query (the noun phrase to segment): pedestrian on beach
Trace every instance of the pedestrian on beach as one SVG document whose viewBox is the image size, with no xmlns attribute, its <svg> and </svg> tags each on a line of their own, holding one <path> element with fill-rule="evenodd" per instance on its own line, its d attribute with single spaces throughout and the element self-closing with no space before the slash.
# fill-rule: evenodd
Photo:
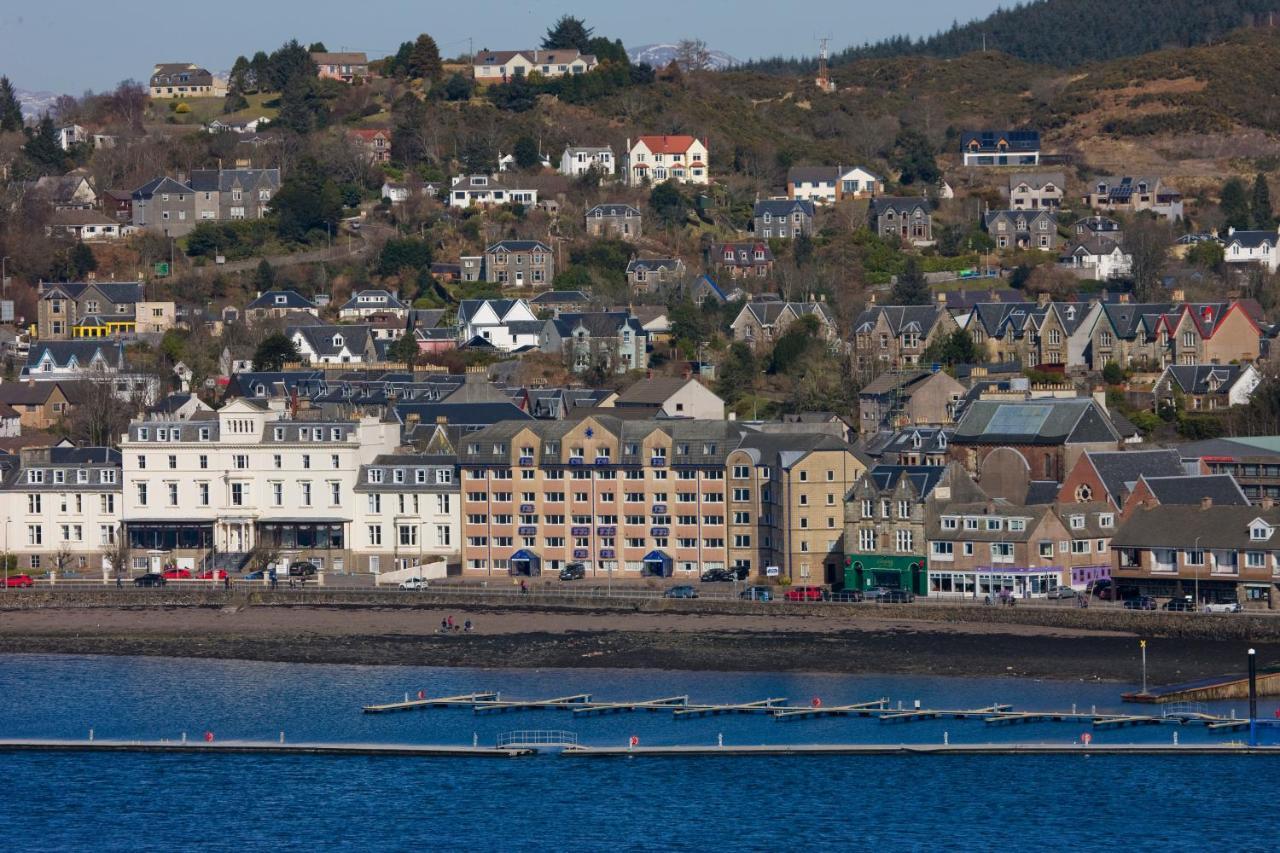
<svg viewBox="0 0 1280 853">
<path fill-rule="evenodd" d="M 449 615 L 447 619 L 447 627 L 449 630 L 453 630 L 455 626 L 454 625 L 454 619 L 452 615 Z"/>
<path fill-rule="evenodd" d="M 230 591 L 230 576 L 225 571 L 223 575 L 224 585 L 224 589 Z"/>
<path fill-rule="evenodd" d="M 472 630 L 472 623 L 470 619 L 466 619 L 464 623 L 464 632 L 469 634 Z"/>
<path fill-rule="evenodd" d="M 446 618 L 442 618 L 441 623 L 441 632 L 448 632 L 448 621 Z"/>
<path fill-rule="evenodd" d="M 116 581 L 116 585 L 118 589 L 123 588 L 123 582 L 122 577 L 118 572 L 117 574 Z"/>
<path fill-rule="evenodd" d="M 524 580 L 520 580 L 520 590 L 521 594 L 528 594 L 528 588 L 527 584 Z"/>
</svg>

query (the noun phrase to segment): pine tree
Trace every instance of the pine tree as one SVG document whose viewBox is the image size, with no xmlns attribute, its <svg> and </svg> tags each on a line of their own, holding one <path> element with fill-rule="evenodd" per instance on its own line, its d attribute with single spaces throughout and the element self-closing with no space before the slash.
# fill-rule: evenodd
<svg viewBox="0 0 1280 853">
<path fill-rule="evenodd" d="M 29 159 L 38 167 L 46 171 L 62 171 L 66 163 L 66 154 L 60 147 L 55 126 L 51 117 L 47 114 L 42 117 L 35 130 L 27 130 L 28 138 L 23 150 Z"/>
<path fill-rule="evenodd" d="M 575 48 L 584 53 L 589 50 L 593 29 L 586 27 L 585 20 L 568 15 L 563 15 L 548 31 L 542 42 L 542 49 L 568 49 Z"/>
<path fill-rule="evenodd" d="M 1255 178 L 1252 195 L 1251 208 L 1252 226 L 1258 230 L 1271 230 L 1275 224 L 1275 219 L 1273 214 L 1268 184 L 1264 173 L 1258 173 Z"/>
<path fill-rule="evenodd" d="M 1224 220 L 1224 227 L 1239 230 L 1248 229 L 1250 225 L 1251 213 L 1249 201 L 1244 183 L 1239 178 L 1231 178 L 1224 184 L 1220 197 L 1220 207 Z"/>
<path fill-rule="evenodd" d="M 903 274 L 899 275 L 891 295 L 891 304 L 896 305 L 926 305 L 931 303 L 932 299 L 928 285 L 920 266 L 919 259 L 914 256 L 908 256 Z"/>
<path fill-rule="evenodd" d="M 407 63 L 407 71 L 409 77 L 433 81 L 441 78 L 443 69 L 442 62 L 438 47 L 435 41 L 429 34 L 423 33 L 418 36 L 409 55 Z"/>
<path fill-rule="evenodd" d="M 23 126 L 23 118 L 20 104 L 17 99 L 13 86 L 7 77 L 0 77 L 0 132 L 15 132 L 21 130 Z"/>
</svg>

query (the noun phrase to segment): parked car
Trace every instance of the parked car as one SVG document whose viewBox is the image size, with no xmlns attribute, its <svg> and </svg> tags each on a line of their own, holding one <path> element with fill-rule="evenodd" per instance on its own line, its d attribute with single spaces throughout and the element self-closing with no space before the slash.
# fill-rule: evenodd
<svg viewBox="0 0 1280 853">
<path fill-rule="evenodd" d="M 1114 588 L 1111 584 L 1110 580 L 1102 580 L 1094 583 L 1091 590 L 1092 594 L 1101 600 L 1114 600 Z"/>
<path fill-rule="evenodd" d="M 746 580 L 750 574 L 750 568 L 746 566 L 734 566 L 727 569 L 738 581 Z"/>
<path fill-rule="evenodd" d="M 318 571 L 315 565 L 308 562 L 292 563 L 288 569 L 288 576 L 295 578 L 301 577 L 302 578 L 314 577 Z"/>
<path fill-rule="evenodd" d="M 29 588 L 34 585 L 34 581 L 28 574 L 18 574 L 5 577 L 5 586 L 12 588 Z"/>
<path fill-rule="evenodd" d="M 844 589 L 835 591 L 830 594 L 830 600 L 834 602 L 843 602 L 847 603 L 856 602 L 863 602 L 866 598 L 865 594 L 860 590 L 854 589 Z"/>
<path fill-rule="evenodd" d="M 754 585 L 746 588 L 739 595 L 740 598 L 749 600 L 762 601 L 771 601 L 773 597 L 772 589 L 767 586 Z"/>
<path fill-rule="evenodd" d="M 568 581 L 584 579 L 586 575 L 585 565 L 581 563 L 569 563 L 559 572 L 559 579 L 562 581 Z"/>
<path fill-rule="evenodd" d="M 731 582 L 736 579 L 736 575 L 732 572 L 726 569 L 720 568 L 712 568 L 703 572 L 700 578 L 701 582 Z"/>
<path fill-rule="evenodd" d="M 177 579 L 189 579 L 193 576 L 190 570 L 181 568 L 171 568 L 163 571 L 162 575 L 166 580 Z"/>
<path fill-rule="evenodd" d="M 227 574 L 226 570 L 220 569 L 214 570 L 206 570 L 197 574 L 195 577 L 198 579 L 207 580 L 211 580 L 215 579 L 220 580 L 224 580 L 227 578 Z"/>
<path fill-rule="evenodd" d="M 698 598 L 698 592 L 693 586 L 687 585 L 678 585 L 668 588 L 663 595 L 664 598 L 684 599 L 694 599 Z"/>
<path fill-rule="evenodd" d="M 1239 602 L 1232 601 L 1228 602 L 1210 602 L 1205 605 L 1203 609 L 1205 613 L 1231 613 L 1242 612 L 1243 608 Z"/>
<path fill-rule="evenodd" d="M 1149 596 L 1139 596 L 1137 597 L 1128 599 L 1123 602 L 1124 609 L 1149 611 L 1153 611 L 1157 609 L 1155 599 Z"/>
<path fill-rule="evenodd" d="M 418 577 L 414 577 L 404 580 L 399 584 L 399 588 L 405 590 L 419 590 L 428 588 L 428 583 L 422 578 Z"/>
<path fill-rule="evenodd" d="M 1162 609 L 1166 611 L 1177 612 L 1195 612 L 1195 605 L 1188 598 L 1175 598 L 1167 602 L 1163 605 Z"/>
<path fill-rule="evenodd" d="M 808 601 L 822 601 L 830 596 L 824 588 L 816 586 L 796 586 L 788 589 L 784 595 L 785 600 L 793 602 Z"/>
<path fill-rule="evenodd" d="M 148 573 L 134 579 L 134 585 L 138 587 L 160 587 L 166 585 L 166 580 L 163 574 L 157 573 Z"/>
<path fill-rule="evenodd" d="M 244 575 L 242 579 L 246 581 L 260 581 L 266 579 L 266 572 L 263 570 L 257 570 Z"/>
<path fill-rule="evenodd" d="M 876 601 L 880 603 L 910 603 L 914 602 L 915 596 L 913 592 L 907 590 L 897 589 L 893 589 L 884 591 L 877 596 Z"/>
<path fill-rule="evenodd" d="M 1046 599 L 1076 599 L 1080 594 L 1074 589 L 1068 586 L 1057 586 L 1046 593 Z"/>
</svg>

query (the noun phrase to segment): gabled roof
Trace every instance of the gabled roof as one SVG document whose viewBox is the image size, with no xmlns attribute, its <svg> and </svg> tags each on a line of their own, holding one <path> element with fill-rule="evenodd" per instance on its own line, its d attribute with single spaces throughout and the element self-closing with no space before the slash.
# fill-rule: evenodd
<svg viewBox="0 0 1280 853">
<path fill-rule="evenodd" d="M 715 263 L 728 264 L 743 264 L 766 263 L 775 260 L 771 249 L 765 241 L 736 241 L 715 245 L 712 249 L 712 258 Z M 757 262 L 756 257 L 757 252 L 763 256 L 763 260 Z M 732 255 L 732 260 L 728 259 L 725 255 Z"/>
<path fill-rule="evenodd" d="M 875 219 L 891 210 L 896 213 L 913 212 L 918 207 L 922 209 L 925 214 L 930 214 L 933 208 L 931 201 L 924 197 L 905 197 L 879 196 L 871 200 L 868 210 L 868 215 Z"/>
<path fill-rule="evenodd" d="M 1009 188 L 1013 190 L 1024 184 L 1033 190 L 1040 190 L 1049 184 L 1060 190 L 1065 190 L 1066 184 L 1064 172 L 1014 172 L 1009 179 Z"/>
<path fill-rule="evenodd" d="M 884 317 L 893 335 L 897 336 L 909 330 L 926 337 L 942 316 L 944 309 L 934 303 L 929 305 L 893 306 L 873 306 L 865 310 L 854 322 L 855 334 L 866 334 L 873 330 L 881 317 Z"/>
<path fill-rule="evenodd" d="M 124 360 L 123 344 L 116 342 L 93 340 L 70 340 L 66 341 L 40 341 L 32 343 L 27 356 L 27 368 L 34 374 L 39 373 L 35 369 L 45 360 L 46 354 L 56 367 L 65 368 L 74 364 L 82 369 L 88 369 L 95 359 L 100 358 L 106 366 L 117 369 L 123 366 Z"/>
<path fill-rule="evenodd" d="M 753 215 L 759 217 L 767 213 L 773 217 L 789 217 L 796 212 L 811 218 L 815 216 L 814 202 L 807 200 L 777 199 L 764 199 L 755 201 Z"/>
<path fill-rule="evenodd" d="M 1171 477 L 1185 474 L 1179 454 L 1176 450 L 1155 449 L 1138 451 L 1108 452 L 1089 451 L 1086 456 L 1106 490 L 1110 501 L 1117 506 L 1122 506 L 1124 494 L 1131 493 L 1138 479 L 1142 477 Z"/>
<path fill-rule="evenodd" d="M 619 216 L 624 217 L 628 216 L 641 218 L 642 214 L 640 210 L 630 205 L 618 203 L 608 203 L 595 205 L 586 212 L 587 217 L 599 216 L 604 217 L 608 217 Z"/>
<path fill-rule="evenodd" d="M 1251 249 L 1256 249 L 1266 245 L 1273 247 L 1277 245 L 1278 236 L 1276 230 L 1232 230 L 1223 241 L 1228 248 L 1234 245 L 1238 245 L 1242 248 Z"/>
<path fill-rule="evenodd" d="M 813 184 L 828 183 L 834 185 L 840 177 L 840 169 L 836 166 L 794 166 L 789 169 L 787 175 L 787 183 L 792 184 L 808 183 Z"/>
<path fill-rule="evenodd" d="M 1120 442 L 1120 437 L 1100 406 L 1091 397 L 1018 401 L 978 400 L 969 403 L 957 426 L 953 444 L 1014 444 L 1057 445 L 1067 443 L 1087 443 Z"/>
<path fill-rule="evenodd" d="M 824 323 L 833 325 L 835 321 L 829 306 L 823 302 L 750 301 L 744 305 L 744 310 L 748 311 L 762 327 L 770 327 L 777 323 L 782 314 L 789 309 L 797 319 L 811 315 L 815 316 Z"/>
<path fill-rule="evenodd" d="M 192 170 L 189 183 L 192 190 L 203 192 L 229 192 L 233 190 L 254 190 L 262 188 L 274 189 L 279 187 L 281 182 L 280 171 L 277 167 L 266 169 L 200 169 Z"/>
<path fill-rule="evenodd" d="M 660 406 L 690 383 L 699 384 L 696 380 L 676 377 L 656 377 L 639 380 L 620 393 L 615 402 L 619 405 L 645 405 Z"/>
<path fill-rule="evenodd" d="M 1160 505 L 1180 505 L 1199 506 L 1204 498 L 1210 498 L 1214 506 L 1246 506 L 1250 503 L 1233 476 L 1227 474 L 1207 475 L 1183 475 L 1156 477 L 1141 477 Z"/>
<path fill-rule="evenodd" d="M 961 147 L 965 151 L 975 150 L 980 153 L 1021 152 L 1039 151 L 1040 147 L 1040 133 L 1035 130 L 982 130 L 978 131 L 966 131 L 961 134 Z M 1000 146 L 1003 141 L 1005 147 Z"/>
<path fill-rule="evenodd" d="M 1112 547 L 1143 547 L 1188 549 L 1201 548 L 1206 549 L 1221 548 L 1244 550 L 1252 548 L 1273 549 L 1280 543 L 1280 536 L 1273 534 L 1269 540 L 1259 542 L 1250 540 L 1250 526 L 1260 519 L 1268 528 L 1280 527 L 1280 508 L 1265 509 L 1249 506 L 1211 506 L 1203 509 L 1197 504 L 1138 508 L 1116 532 L 1112 540 Z"/>
<path fill-rule="evenodd" d="M 193 192 L 192 187 L 165 176 L 153 179 L 132 192 L 132 198 L 136 201 L 149 199 L 157 195 L 168 194 L 189 194 Z"/>
<path fill-rule="evenodd" d="M 683 261 L 679 258 L 639 258 L 629 261 L 626 269 L 627 273 L 642 269 L 646 271 L 662 270 L 675 271 L 684 266 Z"/>
<path fill-rule="evenodd" d="M 270 308 L 304 310 L 317 308 L 315 303 L 293 290 L 270 290 L 261 293 L 245 307 L 251 309 Z M 278 297 L 283 298 L 284 302 L 277 302 Z"/>
<path fill-rule="evenodd" d="M 576 304 L 585 304 L 590 302 L 590 296 L 581 290 L 550 290 L 539 294 L 529 300 L 531 305 Z"/>
<path fill-rule="evenodd" d="M 370 327 L 366 325 L 312 325 L 306 326 L 287 327 L 285 332 L 288 337 L 293 338 L 297 335 L 301 335 L 313 352 L 320 357 L 339 355 L 344 348 L 349 352 L 355 354 L 364 353 L 368 348 L 370 340 Z M 341 337 L 342 344 L 334 344 L 335 337 Z"/>
<path fill-rule="evenodd" d="M 567 330 L 567 334 L 573 334 L 580 328 L 586 331 L 589 336 L 595 338 L 608 338 L 618 336 L 624 328 L 630 328 L 633 333 L 640 335 L 646 334 L 640 324 L 626 312 L 585 312 L 581 313 L 561 313 L 557 320 L 558 327 Z"/>
<path fill-rule="evenodd" d="M 486 249 L 486 254 L 501 252 L 513 253 L 522 252 L 540 252 L 549 254 L 551 250 L 549 246 L 541 241 L 535 240 L 503 240 L 493 244 Z"/>
<path fill-rule="evenodd" d="M 366 52 L 312 52 L 309 57 L 318 65 L 366 65 L 368 61 Z"/>
<path fill-rule="evenodd" d="M 382 289 L 367 289 L 353 293 L 349 300 L 341 306 L 340 310 L 354 310 L 373 307 L 373 305 L 367 302 L 362 303 L 360 299 L 380 299 L 381 301 L 378 305 L 379 310 L 405 310 L 410 307 L 389 291 Z"/>
<path fill-rule="evenodd" d="M 1227 394 L 1247 372 L 1246 367 L 1238 364 L 1219 365 L 1215 364 L 1197 364 L 1193 365 L 1171 365 L 1166 367 L 1164 376 L 1169 378 L 1183 393 L 1200 395 L 1214 393 Z"/>
<path fill-rule="evenodd" d="M 641 136 L 636 140 L 635 144 L 643 143 L 652 153 L 661 154 L 686 153 L 699 139 L 690 135 L 651 135 L 647 136 Z"/>
</svg>

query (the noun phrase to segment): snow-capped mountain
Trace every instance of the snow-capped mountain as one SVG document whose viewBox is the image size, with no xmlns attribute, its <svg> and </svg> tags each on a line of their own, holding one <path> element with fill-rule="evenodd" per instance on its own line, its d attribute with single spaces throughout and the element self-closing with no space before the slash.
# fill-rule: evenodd
<svg viewBox="0 0 1280 853">
<path fill-rule="evenodd" d="M 667 66 L 677 57 L 678 45 L 674 43 L 660 43 L 640 46 L 628 49 L 628 55 L 632 63 L 647 63 L 655 68 L 661 68 Z M 739 60 L 721 51 L 709 50 L 709 69 L 714 70 L 723 70 L 741 64 Z"/>
<path fill-rule="evenodd" d="M 54 93 L 44 91 L 34 92 L 17 88 L 15 94 L 26 118 L 36 118 L 52 109 L 59 95 Z"/>
</svg>

